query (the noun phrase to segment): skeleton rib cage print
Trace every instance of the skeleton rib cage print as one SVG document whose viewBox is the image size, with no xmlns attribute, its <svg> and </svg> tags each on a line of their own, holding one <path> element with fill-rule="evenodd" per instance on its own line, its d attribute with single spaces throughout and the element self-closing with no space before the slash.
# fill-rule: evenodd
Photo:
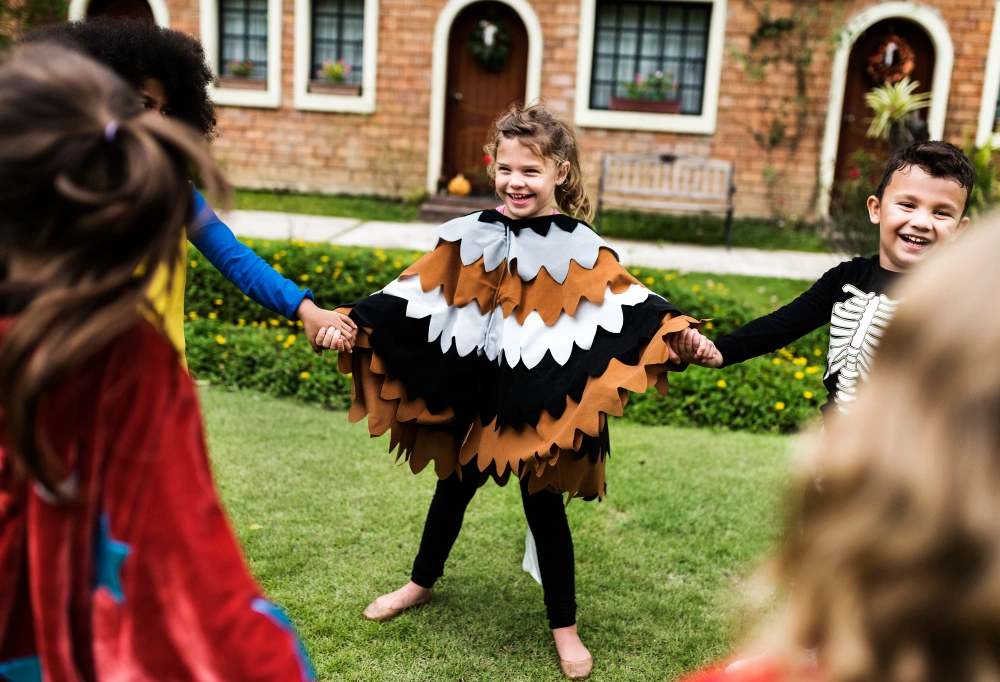
<svg viewBox="0 0 1000 682">
<path fill-rule="evenodd" d="M 879 343 L 898 306 L 898 302 L 872 292 L 866 293 L 849 284 L 845 284 L 842 291 L 854 295 L 845 301 L 834 305 L 831 318 L 830 343 L 828 358 L 828 368 L 824 379 L 839 371 L 834 399 L 839 412 L 847 414 L 856 399 L 859 379 L 867 382 Z"/>
</svg>

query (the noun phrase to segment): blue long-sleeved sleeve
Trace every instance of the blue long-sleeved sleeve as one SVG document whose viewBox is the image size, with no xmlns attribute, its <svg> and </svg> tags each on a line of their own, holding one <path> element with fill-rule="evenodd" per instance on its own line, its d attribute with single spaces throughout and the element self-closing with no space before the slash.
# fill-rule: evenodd
<svg viewBox="0 0 1000 682">
<path fill-rule="evenodd" d="M 194 201 L 194 214 L 188 229 L 189 240 L 223 276 L 258 304 L 289 319 L 294 319 L 296 311 L 304 298 L 314 298 L 310 289 L 301 290 L 291 281 L 281 275 L 251 249 L 237 240 L 230 228 L 222 222 L 201 194 L 192 186 Z"/>
</svg>

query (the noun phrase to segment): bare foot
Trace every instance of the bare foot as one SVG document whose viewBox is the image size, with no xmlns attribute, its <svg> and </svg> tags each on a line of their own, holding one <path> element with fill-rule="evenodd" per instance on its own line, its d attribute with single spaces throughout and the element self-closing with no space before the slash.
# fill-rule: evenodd
<svg viewBox="0 0 1000 682">
<path fill-rule="evenodd" d="M 406 608 L 425 600 L 430 592 L 430 590 L 422 587 L 411 581 L 396 591 L 381 596 L 376 599 L 376 603 L 384 608 L 399 609 Z"/>
<path fill-rule="evenodd" d="M 561 660 L 569 662 L 577 662 L 586 660 L 591 656 L 590 652 L 583 644 L 577 632 L 577 624 L 571 626 L 554 629 L 552 631 L 559 656 Z"/>
</svg>

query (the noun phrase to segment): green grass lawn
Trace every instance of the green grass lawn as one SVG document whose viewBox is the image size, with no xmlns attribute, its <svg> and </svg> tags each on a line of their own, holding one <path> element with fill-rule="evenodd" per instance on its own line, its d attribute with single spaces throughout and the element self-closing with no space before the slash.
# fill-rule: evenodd
<svg viewBox="0 0 1000 682">
<path fill-rule="evenodd" d="M 386 439 L 370 440 L 364 424 L 348 425 L 345 413 L 214 387 L 201 392 L 218 486 L 253 570 L 272 599 L 283 605 L 297 624 L 322 680 L 561 680 L 539 586 L 520 569 L 526 527 L 516 486 L 485 486 L 470 505 L 465 524 L 432 604 L 385 624 L 368 623 L 359 615 L 371 599 L 406 582 L 436 478 L 429 470 L 417 476 L 393 464 Z M 737 585 L 775 541 L 788 454 L 794 441 L 785 437 L 639 426 L 618 422 L 612 427 L 613 455 L 608 464 L 609 496 L 601 503 L 572 502 L 568 509 L 576 549 L 578 614 L 582 638 L 595 655 L 594 680 L 665 680 L 729 653 L 740 614 Z"/>
<path fill-rule="evenodd" d="M 235 191 L 233 209 L 272 211 L 355 218 L 366 220 L 409 222 L 416 220 L 419 207 L 413 204 L 393 201 L 384 197 L 276 192 L 244 189 Z M 720 245 L 725 243 L 723 218 L 716 216 L 651 214 L 634 211 L 609 210 L 604 212 L 601 230 L 602 236 L 646 241 Z M 792 250 L 816 252 L 828 252 L 830 248 L 826 240 L 809 227 L 798 230 L 788 227 L 779 227 L 775 221 L 765 218 L 736 218 L 733 224 L 733 246 L 773 250 Z"/>
</svg>

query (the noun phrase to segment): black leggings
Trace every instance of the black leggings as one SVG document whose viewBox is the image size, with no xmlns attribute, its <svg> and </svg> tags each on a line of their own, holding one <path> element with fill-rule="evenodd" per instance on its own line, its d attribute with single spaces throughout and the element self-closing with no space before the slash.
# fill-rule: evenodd
<svg viewBox="0 0 1000 682">
<path fill-rule="evenodd" d="M 570 626 L 576 623 L 575 582 L 573 545 L 562 496 L 548 491 L 528 494 L 526 477 L 520 484 L 523 507 L 528 524 L 535 539 L 549 625 L 553 629 Z M 478 489 L 480 473 L 475 460 L 463 467 L 461 480 L 456 473 L 438 483 L 428 514 L 418 553 L 415 559 L 411 579 L 414 583 L 429 589 L 443 573 L 445 563 L 462 526 L 465 510 Z"/>
</svg>

